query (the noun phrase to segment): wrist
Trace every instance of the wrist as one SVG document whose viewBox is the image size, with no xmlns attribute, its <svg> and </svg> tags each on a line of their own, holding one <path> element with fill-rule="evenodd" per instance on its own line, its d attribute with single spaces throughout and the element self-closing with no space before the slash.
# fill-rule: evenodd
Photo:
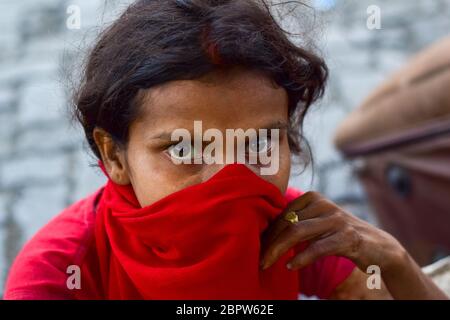
<svg viewBox="0 0 450 320">
<path fill-rule="evenodd" d="M 411 265 L 411 258 L 409 254 L 405 248 L 396 240 L 386 249 L 387 253 L 385 258 L 380 266 L 382 274 L 387 275 L 397 275 L 403 271 L 406 266 Z"/>
</svg>

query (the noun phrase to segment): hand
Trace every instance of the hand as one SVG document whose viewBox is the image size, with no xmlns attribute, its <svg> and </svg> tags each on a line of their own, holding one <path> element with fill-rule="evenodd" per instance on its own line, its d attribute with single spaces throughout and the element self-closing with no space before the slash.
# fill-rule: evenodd
<svg viewBox="0 0 450 320">
<path fill-rule="evenodd" d="M 288 263 L 287 268 L 294 270 L 303 267 L 322 257 L 330 255 L 344 256 L 352 260 L 361 271 L 356 272 L 356 282 L 349 278 L 341 287 L 340 293 L 350 297 L 352 293 L 362 291 L 357 289 L 365 285 L 362 275 L 366 272 L 369 265 L 378 265 L 389 296 L 395 299 L 449 299 L 420 268 L 396 239 L 387 233 L 348 213 L 332 202 L 315 192 L 309 192 L 289 203 L 288 207 L 271 225 L 263 235 L 262 243 L 261 264 L 263 269 L 268 268 L 290 249 L 305 241 L 309 241 L 309 246 L 303 251 L 299 253 Z M 293 210 L 298 215 L 298 222 L 294 224 L 285 220 L 285 214 Z M 376 298 L 375 294 L 371 292 L 366 296 Z"/>
<path fill-rule="evenodd" d="M 262 244 L 262 259 L 261 264 L 263 269 L 268 268 L 290 249 L 305 241 L 309 241 L 309 246 L 302 252 L 298 254 L 287 264 L 288 268 L 294 270 L 305 266 L 324 256 L 335 255 L 349 257 L 364 273 L 369 265 L 378 265 L 382 270 L 398 264 L 405 255 L 405 251 L 395 238 L 385 232 L 346 212 L 341 208 L 318 193 L 314 192 L 308 192 L 290 203 L 288 207 L 271 225 L 263 235 Z M 285 220 L 284 216 L 289 210 L 297 213 L 299 221 L 295 224 Z"/>
</svg>

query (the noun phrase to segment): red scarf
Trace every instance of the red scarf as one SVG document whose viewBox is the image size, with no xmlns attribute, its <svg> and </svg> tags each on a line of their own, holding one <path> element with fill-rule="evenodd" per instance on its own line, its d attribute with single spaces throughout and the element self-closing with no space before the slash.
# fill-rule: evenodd
<svg viewBox="0 0 450 320">
<path fill-rule="evenodd" d="M 185 188 L 145 207 L 140 207 L 131 185 L 122 186 L 108 180 L 98 205 L 95 234 L 104 294 L 107 299 L 296 299 L 299 291 L 297 273 L 287 270 L 285 266 L 294 253 L 290 251 L 272 267 L 264 271 L 259 269 L 260 237 L 270 221 L 274 219 L 287 204 L 287 200 L 275 186 L 259 177 L 243 164 L 232 164 L 225 167 L 206 182 Z M 106 171 L 100 161 L 100 166 L 106 175 Z"/>
</svg>

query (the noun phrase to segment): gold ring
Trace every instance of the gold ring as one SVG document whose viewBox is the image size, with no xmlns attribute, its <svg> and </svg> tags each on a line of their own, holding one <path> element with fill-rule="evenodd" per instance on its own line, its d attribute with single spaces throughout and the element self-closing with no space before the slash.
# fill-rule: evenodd
<svg viewBox="0 0 450 320">
<path fill-rule="evenodd" d="M 295 224 L 299 221 L 297 213 L 294 211 L 289 211 L 284 217 L 285 220 L 293 224 Z"/>
</svg>

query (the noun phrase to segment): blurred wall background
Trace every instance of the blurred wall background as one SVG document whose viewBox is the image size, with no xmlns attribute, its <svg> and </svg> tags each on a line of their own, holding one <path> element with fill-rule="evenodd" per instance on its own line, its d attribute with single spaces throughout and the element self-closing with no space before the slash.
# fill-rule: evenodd
<svg viewBox="0 0 450 320">
<path fill-rule="evenodd" d="M 67 100 L 70 95 L 70 82 L 67 75 L 76 77 L 84 52 L 103 24 L 110 22 L 131 0 L 0 0 L 0 296 L 9 266 L 24 243 L 53 216 L 72 203 L 94 191 L 106 181 L 97 169 L 88 166 L 96 161 L 90 156 L 80 128 L 70 122 Z M 411 55 L 450 32 L 450 0 L 420 0 L 416 1 L 396 0 L 373 1 L 361 0 L 319 0 L 310 2 L 317 10 L 317 42 L 331 69 L 331 76 L 326 97 L 313 107 L 305 122 L 306 136 L 311 144 L 315 160 L 314 175 L 310 167 L 300 175 L 301 167 L 295 168 L 291 184 L 305 190 L 318 190 L 337 202 L 349 206 L 354 213 L 376 224 L 363 192 L 351 172 L 351 165 L 343 160 L 332 146 L 332 137 L 337 124 L 378 84 L 388 75 L 403 64 Z M 375 4 L 381 12 L 381 29 L 370 30 L 367 26 L 367 8 Z M 74 11 L 67 11 L 72 5 L 80 9 L 81 24 L 79 29 L 68 29 L 67 20 Z"/>
</svg>

